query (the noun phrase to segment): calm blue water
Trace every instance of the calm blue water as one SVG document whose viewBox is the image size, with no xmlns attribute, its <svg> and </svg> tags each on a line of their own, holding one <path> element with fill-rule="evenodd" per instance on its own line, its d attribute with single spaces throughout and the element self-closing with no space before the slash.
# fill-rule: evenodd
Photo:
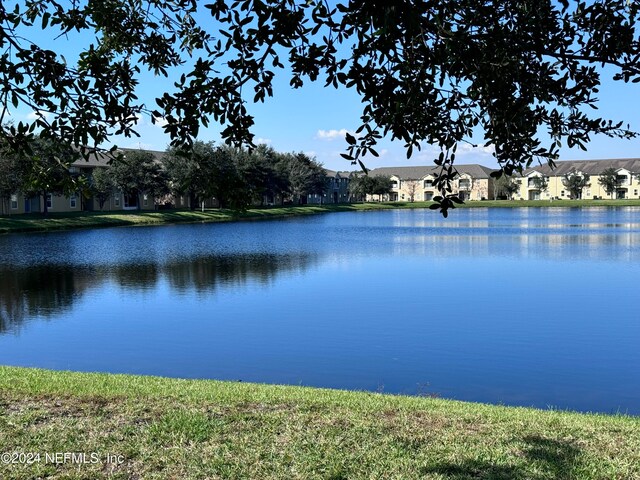
<svg viewBox="0 0 640 480">
<path fill-rule="evenodd" d="M 569 209 L 456 209 L 447 220 L 429 210 L 345 213 L 263 222 L 124 228 L 42 234 L 0 236 L 0 364 L 89 371 L 120 372 L 194 378 L 210 378 L 442 396 L 461 400 L 640 415 L 640 208 Z"/>
</svg>

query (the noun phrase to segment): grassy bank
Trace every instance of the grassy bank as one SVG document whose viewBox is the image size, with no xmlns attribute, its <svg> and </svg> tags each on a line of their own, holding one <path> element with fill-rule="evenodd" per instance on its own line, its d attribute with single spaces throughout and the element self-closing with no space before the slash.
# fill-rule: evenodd
<svg viewBox="0 0 640 480">
<path fill-rule="evenodd" d="M 254 220 L 349 210 L 362 209 L 348 205 L 336 206 L 312 206 L 290 207 L 255 208 L 242 212 L 225 209 L 209 209 L 204 211 L 176 210 L 151 211 L 105 212 L 51 213 L 46 217 L 36 214 L 17 215 L 0 217 L 0 233 L 39 231 L 47 231 L 67 229 L 109 227 L 118 226 L 153 225 L 185 223 L 218 222 L 245 220 Z"/>
<path fill-rule="evenodd" d="M 175 210 L 139 212 L 135 211 L 114 213 L 102 212 L 51 213 L 46 217 L 36 214 L 0 216 L 0 233 L 48 231 L 65 229 L 94 228 L 116 226 L 151 225 L 204 222 L 215 222 L 264 219 L 342 211 L 358 211 L 383 209 L 426 208 L 431 202 L 392 202 L 390 203 L 371 203 L 316 206 L 317 205 L 260 208 L 256 208 L 241 212 L 223 209 L 215 209 L 200 211 Z M 640 200 L 557 200 L 552 202 L 546 201 L 480 201 L 468 202 L 460 208 L 476 208 L 499 207 L 503 208 L 526 207 L 582 207 L 605 206 L 609 207 L 628 206 L 640 206 Z"/>
<path fill-rule="evenodd" d="M 192 381 L 149 377 L 75 373 L 5 367 L 0 367 L 0 452 L 32 453 L 33 463 L 0 464 L 0 479 L 66 478 L 175 479 L 215 478 L 280 479 L 342 478 L 513 479 L 640 479 L 640 418 L 589 415 L 483 405 L 428 398 L 398 397 L 378 394 L 212 381 Z M 85 453 L 87 463 L 83 464 L 52 455 L 61 452 Z"/>
</svg>

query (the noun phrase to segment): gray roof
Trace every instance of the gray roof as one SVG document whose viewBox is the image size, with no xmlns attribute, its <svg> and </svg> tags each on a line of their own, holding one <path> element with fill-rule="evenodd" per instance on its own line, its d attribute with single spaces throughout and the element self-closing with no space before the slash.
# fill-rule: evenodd
<svg viewBox="0 0 640 480">
<path fill-rule="evenodd" d="M 419 166 L 397 167 L 383 167 L 372 169 L 369 174 L 372 176 L 396 176 L 403 180 L 415 180 L 420 179 L 428 175 L 437 175 L 440 171 L 441 167 L 434 165 L 432 166 Z M 459 165 L 455 164 L 454 167 L 460 174 L 467 174 L 476 179 L 486 179 L 490 177 L 490 173 L 495 170 L 478 164 Z"/>
<path fill-rule="evenodd" d="M 113 157 L 106 153 L 100 152 L 91 156 L 87 159 L 81 158 L 73 162 L 72 165 L 79 168 L 83 168 L 104 167 L 109 166 Z M 142 151 L 152 153 L 156 159 L 156 160 L 161 161 L 166 154 L 165 152 L 146 150 L 141 150 Z M 140 150 L 138 149 L 124 148 L 119 148 L 118 151 L 124 153 Z"/>
<path fill-rule="evenodd" d="M 351 172 L 345 171 L 335 171 L 327 169 L 324 169 L 327 177 L 344 178 L 350 178 L 351 174 Z"/>
<path fill-rule="evenodd" d="M 533 171 L 541 172 L 543 175 L 560 176 L 565 175 L 573 172 L 578 171 L 588 175 L 600 175 L 605 169 L 612 168 L 617 170 L 623 168 L 633 173 L 640 173 L 640 158 L 624 158 L 622 159 L 581 160 L 559 161 L 555 162 L 556 166 L 553 170 L 547 164 L 534 167 L 529 169 L 524 172 L 525 176 Z"/>
</svg>

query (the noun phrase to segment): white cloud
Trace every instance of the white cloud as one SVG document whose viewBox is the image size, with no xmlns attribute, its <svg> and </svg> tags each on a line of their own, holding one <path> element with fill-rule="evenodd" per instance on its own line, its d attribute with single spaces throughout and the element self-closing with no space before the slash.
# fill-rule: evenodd
<svg viewBox="0 0 640 480">
<path fill-rule="evenodd" d="M 254 139 L 254 143 L 257 145 L 263 144 L 266 145 L 270 145 L 272 142 L 272 140 L 267 138 L 257 137 L 259 138 Z"/>
<path fill-rule="evenodd" d="M 168 121 L 163 117 L 154 116 L 153 119 L 154 122 L 153 125 L 158 128 L 163 128 L 166 124 L 167 126 Z"/>
<path fill-rule="evenodd" d="M 410 162 L 416 165 L 432 165 L 438 157 L 440 153 L 440 149 L 434 145 L 428 144 L 424 145 L 423 143 L 421 150 L 419 151 L 414 150 L 412 157 L 410 159 L 406 159 L 406 150 L 403 151 L 404 155 L 403 154 L 404 158 L 400 160 L 400 163 L 406 162 Z"/>
<path fill-rule="evenodd" d="M 318 130 L 315 138 L 321 140 L 331 141 L 340 138 L 344 138 L 347 132 L 352 134 L 354 133 L 344 128 L 339 130 L 334 129 L 328 130 L 324 130 L 322 129 Z"/>
<path fill-rule="evenodd" d="M 27 117 L 28 120 L 35 120 L 41 117 L 45 118 L 45 119 L 49 118 L 52 114 L 49 112 L 38 110 L 39 111 L 34 111 L 28 114 Z"/>
<path fill-rule="evenodd" d="M 457 155 L 475 154 L 477 155 L 488 156 L 492 155 L 495 151 L 494 145 L 485 146 L 484 144 L 473 145 L 466 143 L 462 143 L 464 144 L 459 144 L 457 151 Z"/>
<path fill-rule="evenodd" d="M 495 150 L 494 145 L 487 146 L 480 144 L 476 145 L 462 142 L 457 145 L 456 157 L 466 157 L 471 156 L 488 157 L 492 156 Z M 418 159 L 423 163 L 425 162 L 431 164 L 439 156 L 441 151 L 438 146 L 429 144 L 423 144 L 421 151 L 418 152 L 414 151 L 414 155 L 411 157 Z"/>
</svg>

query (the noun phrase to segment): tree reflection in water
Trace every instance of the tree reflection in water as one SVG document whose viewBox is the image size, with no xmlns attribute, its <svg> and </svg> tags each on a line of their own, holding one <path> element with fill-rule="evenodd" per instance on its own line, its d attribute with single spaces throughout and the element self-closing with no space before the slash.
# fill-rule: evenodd
<svg viewBox="0 0 640 480">
<path fill-rule="evenodd" d="M 113 282 L 132 291 L 155 289 L 160 279 L 166 279 L 171 288 L 182 293 L 193 291 L 200 293 L 211 293 L 223 286 L 238 286 L 254 280 L 268 285 L 280 273 L 290 271 L 304 271 L 317 262 L 317 255 L 306 253 L 282 254 L 268 254 L 264 253 L 198 257 L 172 261 L 162 264 L 152 263 L 106 266 L 95 268 L 80 267 L 72 265 L 43 265 L 24 267 L 0 267 L 0 334 L 11 332 L 17 333 L 24 322 L 37 317 L 47 319 L 70 310 L 75 302 L 89 289 L 98 288 L 106 282 Z"/>
</svg>

